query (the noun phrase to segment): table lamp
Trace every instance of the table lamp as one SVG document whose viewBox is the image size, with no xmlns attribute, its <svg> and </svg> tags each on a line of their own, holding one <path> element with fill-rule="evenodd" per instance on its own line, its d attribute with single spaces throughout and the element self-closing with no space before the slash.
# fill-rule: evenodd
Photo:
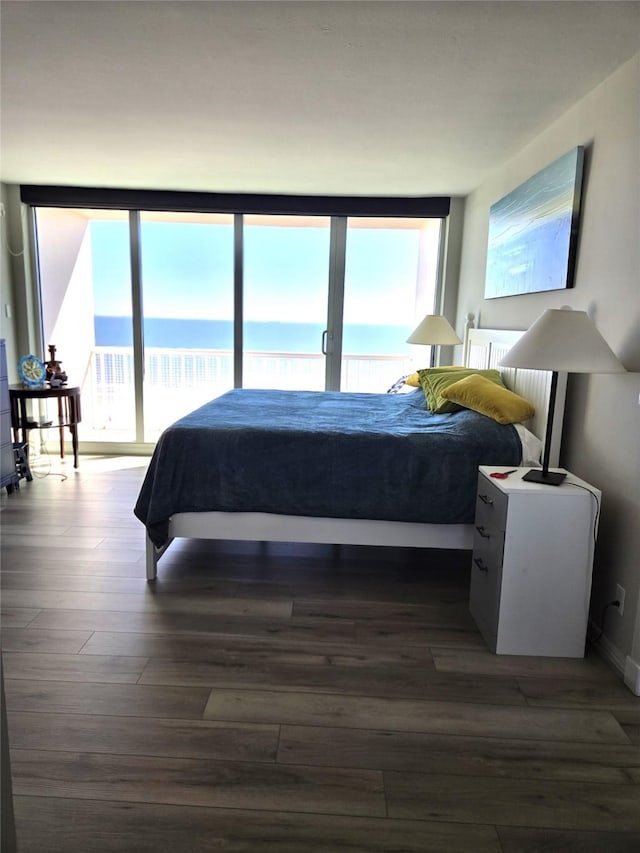
<svg viewBox="0 0 640 853">
<path fill-rule="evenodd" d="M 551 485 L 559 485 L 567 474 L 549 471 L 549 457 L 557 386 L 558 372 L 577 373 L 605 373 L 622 372 L 626 370 L 597 330 L 586 312 L 564 308 L 560 309 L 546 309 L 499 363 L 505 367 L 552 371 L 542 470 L 532 469 L 524 476 L 523 480 Z"/>
<path fill-rule="evenodd" d="M 426 315 L 420 323 L 407 339 L 407 342 L 413 344 L 437 346 L 462 344 L 462 340 L 458 336 L 446 318 L 441 315 Z"/>
</svg>

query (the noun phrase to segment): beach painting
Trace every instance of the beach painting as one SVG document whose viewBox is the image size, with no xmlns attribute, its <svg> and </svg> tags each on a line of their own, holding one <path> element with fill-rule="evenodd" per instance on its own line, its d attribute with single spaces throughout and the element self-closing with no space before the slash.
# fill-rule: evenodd
<svg viewBox="0 0 640 853">
<path fill-rule="evenodd" d="M 530 178 L 492 206 L 490 210 L 485 298 L 489 299 L 572 287 L 575 266 L 584 155 L 584 147 L 578 146 Z"/>
</svg>

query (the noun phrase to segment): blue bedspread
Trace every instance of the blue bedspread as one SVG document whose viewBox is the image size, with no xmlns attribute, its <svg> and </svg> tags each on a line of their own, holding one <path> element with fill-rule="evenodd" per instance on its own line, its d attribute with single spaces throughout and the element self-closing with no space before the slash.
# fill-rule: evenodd
<svg viewBox="0 0 640 853">
<path fill-rule="evenodd" d="M 470 523 L 474 516 L 476 482 L 480 463 L 515 466 L 520 463 L 521 445 L 515 429 L 468 410 L 444 415 L 429 414 L 422 391 L 398 395 L 239 389 L 230 391 L 174 423 L 159 439 L 134 510 L 157 547 L 167 542 L 169 517 L 174 513 L 209 511 L 252 511 L 294 515 L 438 523 Z"/>
</svg>

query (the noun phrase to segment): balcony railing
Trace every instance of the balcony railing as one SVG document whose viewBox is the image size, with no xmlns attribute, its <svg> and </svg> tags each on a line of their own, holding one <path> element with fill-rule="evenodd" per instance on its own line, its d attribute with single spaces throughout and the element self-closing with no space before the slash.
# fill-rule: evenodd
<svg viewBox="0 0 640 853">
<path fill-rule="evenodd" d="M 144 410 L 145 430 L 148 435 L 157 435 L 173 421 L 233 387 L 233 353 L 228 350 L 213 350 L 145 348 Z M 96 347 L 91 354 L 90 366 L 83 384 L 83 436 L 115 440 L 134 429 L 134 365 L 132 348 Z M 243 374 L 245 387 L 293 390 L 323 390 L 325 381 L 325 357 L 319 353 L 295 353 L 245 352 L 243 358 Z M 384 393 L 399 376 L 411 370 L 410 360 L 405 356 L 343 355 L 341 371 L 343 391 Z"/>
</svg>

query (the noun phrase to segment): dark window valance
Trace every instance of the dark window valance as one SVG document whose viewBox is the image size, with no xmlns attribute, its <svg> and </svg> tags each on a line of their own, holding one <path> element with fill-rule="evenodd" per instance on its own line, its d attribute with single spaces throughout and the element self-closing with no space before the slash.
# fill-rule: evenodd
<svg viewBox="0 0 640 853">
<path fill-rule="evenodd" d="M 279 214 L 286 215 L 363 216 L 441 218 L 449 215 L 450 197 L 327 196 L 262 194 L 246 194 L 74 187 L 35 185 L 21 185 L 20 192 L 22 202 L 31 206 L 159 211 L 166 210 L 187 212 Z"/>
</svg>

